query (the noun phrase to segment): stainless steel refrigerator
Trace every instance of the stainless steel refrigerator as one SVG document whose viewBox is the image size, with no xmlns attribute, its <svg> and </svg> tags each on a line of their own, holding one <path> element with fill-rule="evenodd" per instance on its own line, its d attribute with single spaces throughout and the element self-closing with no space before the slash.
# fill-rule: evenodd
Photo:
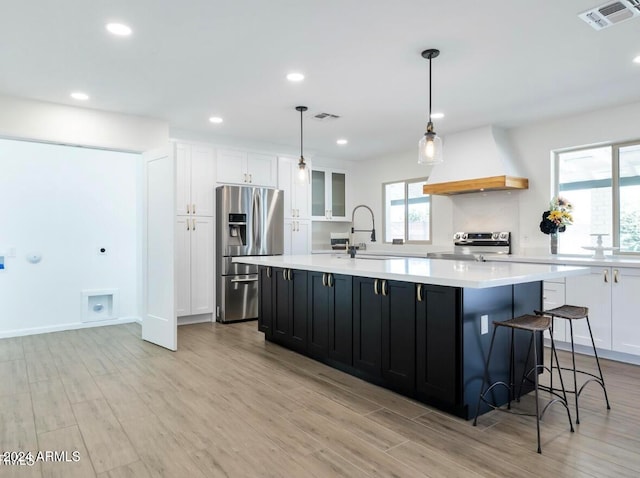
<svg viewBox="0 0 640 478">
<path fill-rule="evenodd" d="M 258 318 L 258 266 L 233 263 L 232 258 L 240 256 L 280 255 L 284 252 L 284 216 L 283 191 L 275 189 L 239 186 L 221 186 L 216 188 L 216 269 L 217 273 L 216 316 L 218 322 L 230 322 L 242 320 L 254 319 Z"/>
</svg>

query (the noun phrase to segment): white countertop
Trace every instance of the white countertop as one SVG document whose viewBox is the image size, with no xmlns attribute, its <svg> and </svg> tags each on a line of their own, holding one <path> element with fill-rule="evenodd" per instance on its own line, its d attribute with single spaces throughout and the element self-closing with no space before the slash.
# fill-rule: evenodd
<svg viewBox="0 0 640 478">
<path fill-rule="evenodd" d="M 546 280 L 589 273 L 588 268 L 569 266 L 499 262 L 484 262 L 410 258 L 400 258 L 384 259 L 380 257 L 363 257 L 352 259 L 345 254 L 338 256 L 322 254 L 286 256 L 257 256 L 235 257 L 233 262 L 275 267 L 287 268 L 375 278 L 455 287 L 484 288 Z"/>
<path fill-rule="evenodd" d="M 570 265 L 608 267 L 619 267 L 640 268 L 640 259 L 636 259 L 630 256 L 607 256 L 603 259 L 598 259 L 586 256 L 556 255 L 540 255 L 536 256 L 520 255 L 484 255 L 486 261 L 514 262 L 525 263 Z"/>
</svg>

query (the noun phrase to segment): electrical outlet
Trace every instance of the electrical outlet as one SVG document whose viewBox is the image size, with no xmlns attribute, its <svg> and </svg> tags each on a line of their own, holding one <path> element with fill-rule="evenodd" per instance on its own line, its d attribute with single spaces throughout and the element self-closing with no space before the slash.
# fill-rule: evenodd
<svg viewBox="0 0 640 478">
<path fill-rule="evenodd" d="M 482 315 L 481 318 L 481 335 L 487 334 L 488 332 L 488 315 Z"/>
</svg>

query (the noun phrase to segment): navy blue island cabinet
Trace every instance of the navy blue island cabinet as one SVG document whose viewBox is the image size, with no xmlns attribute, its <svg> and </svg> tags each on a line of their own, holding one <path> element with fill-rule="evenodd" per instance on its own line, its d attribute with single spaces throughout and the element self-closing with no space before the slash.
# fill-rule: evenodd
<svg viewBox="0 0 640 478">
<path fill-rule="evenodd" d="M 491 336 L 493 322 L 531 312 L 542 307 L 542 285 L 540 281 L 479 289 L 452 287 L 300 270 L 260 267 L 260 297 L 258 326 L 267 340 L 291 349 L 338 369 L 465 419 L 472 417 L 482 379 Z M 489 370 L 491 380 L 508 380 L 510 334 L 498 333 Z M 520 377 L 524 369 L 532 366 L 529 334 L 515 333 L 515 377 Z M 498 389 L 494 398 L 499 405 L 507 401 L 506 393 Z M 542 335 L 536 338 L 542 348 Z M 481 413 L 489 410 L 484 404 Z"/>
</svg>

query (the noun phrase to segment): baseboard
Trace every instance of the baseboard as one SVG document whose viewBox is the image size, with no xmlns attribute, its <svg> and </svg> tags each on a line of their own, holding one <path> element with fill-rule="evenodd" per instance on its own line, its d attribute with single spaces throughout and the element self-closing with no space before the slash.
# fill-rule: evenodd
<svg viewBox="0 0 640 478">
<path fill-rule="evenodd" d="M 190 325 L 200 323 L 207 323 L 214 322 L 213 318 L 213 314 L 209 313 L 207 314 L 203 314 L 188 316 L 178 317 L 177 322 L 178 326 L 186 325 Z"/>
<path fill-rule="evenodd" d="M 636 365 L 640 365 L 640 356 L 631 354 L 601 349 L 597 349 L 598 357 L 602 359 L 606 359 L 631 364 Z M 579 344 L 575 344 L 575 351 L 580 354 L 594 356 L 593 348 Z M 563 342 L 555 340 L 556 349 L 571 352 L 571 346 L 570 342 Z M 545 345 L 550 347 L 550 340 L 545 338 Z"/>
<path fill-rule="evenodd" d="M 120 325 L 130 323 L 141 323 L 141 317 L 122 317 L 120 318 L 101 321 L 71 323 L 52 326 L 38 327 L 22 329 L 17 329 L 0 332 L 0 338 L 6 338 L 32 335 L 70 330 L 89 328 L 116 325 Z"/>
</svg>

